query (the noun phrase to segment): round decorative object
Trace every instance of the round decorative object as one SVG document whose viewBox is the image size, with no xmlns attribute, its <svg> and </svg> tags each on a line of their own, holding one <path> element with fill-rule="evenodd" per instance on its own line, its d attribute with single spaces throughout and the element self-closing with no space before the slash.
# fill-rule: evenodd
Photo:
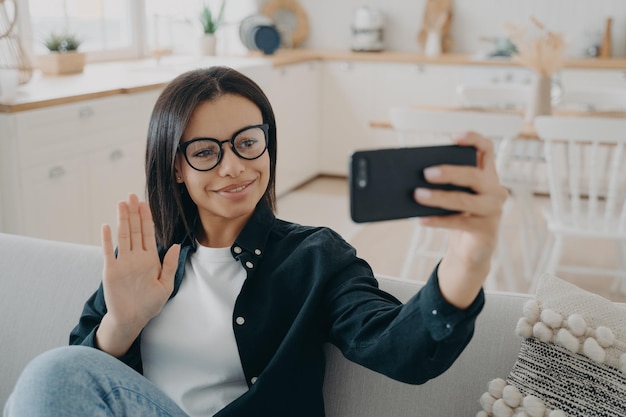
<svg viewBox="0 0 626 417">
<path fill-rule="evenodd" d="M 294 0 L 269 0 L 262 6 L 262 13 L 266 16 L 273 20 L 283 39 L 283 45 L 290 47 L 297 47 L 302 44 L 308 35 L 308 18 L 306 13 L 299 3 Z"/>
<path fill-rule="evenodd" d="M 266 25 L 260 25 L 253 30 L 254 45 L 265 54 L 269 55 L 273 53 L 280 47 L 281 39 L 280 34 L 274 26 Z"/>
</svg>

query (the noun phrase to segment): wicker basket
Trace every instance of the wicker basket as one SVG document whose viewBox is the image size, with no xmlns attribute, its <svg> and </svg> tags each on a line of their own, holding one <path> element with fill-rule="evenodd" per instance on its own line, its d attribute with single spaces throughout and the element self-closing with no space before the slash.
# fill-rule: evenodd
<svg viewBox="0 0 626 417">
<path fill-rule="evenodd" d="M 29 60 L 22 47 L 21 42 L 18 36 L 15 32 L 15 28 L 17 20 L 17 3 L 13 0 L 0 0 L 0 68 L 9 69 L 17 69 L 19 72 L 19 84 L 25 84 L 32 78 L 33 68 Z"/>
</svg>

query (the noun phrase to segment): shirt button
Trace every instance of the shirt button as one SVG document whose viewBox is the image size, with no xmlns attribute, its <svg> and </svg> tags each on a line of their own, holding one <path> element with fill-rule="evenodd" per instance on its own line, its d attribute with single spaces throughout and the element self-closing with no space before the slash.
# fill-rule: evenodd
<svg viewBox="0 0 626 417">
<path fill-rule="evenodd" d="M 254 253 L 258 256 L 262 254 L 260 253 L 262 253 L 260 249 L 255 249 Z"/>
<path fill-rule="evenodd" d="M 254 265 L 253 264 L 253 263 L 249 261 L 248 260 L 245 264 L 247 268 L 252 269 Z"/>
<path fill-rule="evenodd" d="M 432 310 L 432 315 L 437 315 L 438 313 L 439 312 L 435 309 Z"/>
<path fill-rule="evenodd" d="M 251 381 L 252 384 L 255 384 L 258 378 L 256 377 L 252 377 L 250 381 Z"/>
<path fill-rule="evenodd" d="M 450 329 L 451 327 L 451 325 L 450 324 L 446 324 L 446 329 Z"/>
<path fill-rule="evenodd" d="M 245 322 L 245 318 L 241 316 L 240 316 L 235 319 L 237 320 L 235 320 L 238 325 L 243 325 Z"/>
<path fill-rule="evenodd" d="M 236 245 L 233 249 L 236 254 L 241 254 L 242 252 L 242 248 L 237 246 Z"/>
</svg>

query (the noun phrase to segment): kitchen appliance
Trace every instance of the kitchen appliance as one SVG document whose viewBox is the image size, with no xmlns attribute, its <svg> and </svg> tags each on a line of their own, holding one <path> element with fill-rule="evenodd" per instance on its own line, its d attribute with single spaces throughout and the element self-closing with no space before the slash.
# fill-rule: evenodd
<svg viewBox="0 0 626 417">
<path fill-rule="evenodd" d="M 384 48 L 383 37 L 384 39 L 384 16 L 378 9 L 368 6 L 362 6 L 356 10 L 352 25 L 352 34 L 351 49 L 354 51 L 366 51 L 370 52 L 377 51 L 382 51 Z"/>
</svg>

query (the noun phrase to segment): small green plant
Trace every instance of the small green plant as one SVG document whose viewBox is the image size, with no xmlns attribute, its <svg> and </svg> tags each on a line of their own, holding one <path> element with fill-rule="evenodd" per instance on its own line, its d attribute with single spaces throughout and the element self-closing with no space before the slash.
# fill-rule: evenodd
<svg viewBox="0 0 626 417">
<path fill-rule="evenodd" d="M 49 37 L 45 39 L 44 44 L 51 52 L 58 52 L 63 53 L 77 50 L 81 42 L 76 35 L 68 33 L 51 33 Z"/>
<path fill-rule="evenodd" d="M 215 17 L 206 3 L 204 3 L 202 11 L 200 15 L 200 21 L 203 27 L 204 34 L 214 34 L 220 26 L 222 22 L 226 0 L 222 0 L 222 1 L 217 17 Z"/>
</svg>

